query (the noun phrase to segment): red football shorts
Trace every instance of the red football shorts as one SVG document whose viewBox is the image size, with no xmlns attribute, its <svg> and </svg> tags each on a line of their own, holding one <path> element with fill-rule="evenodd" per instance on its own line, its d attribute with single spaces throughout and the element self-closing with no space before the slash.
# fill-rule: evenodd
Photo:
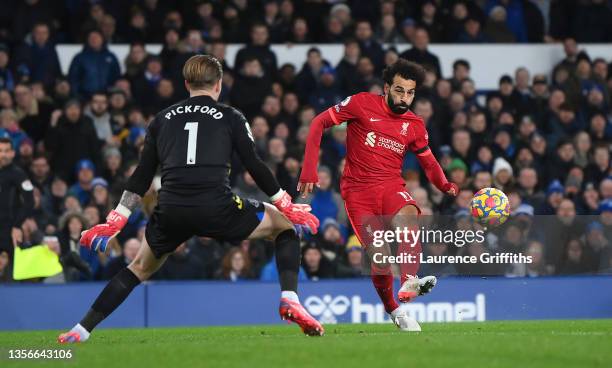
<svg viewBox="0 0 612 368">
<path fill-rule="evenodd" d="M 380 185 L 363 190 L 346 191 L 343 196 L 345 201 L 346 212 L 355 233 L 364 247 L 372 244 L 373 238 L 373 231 L 378 230 L 385 230 L 389 225 L 387 220 L 394 216 L 400 209 L 408 205 L 412 205 L 416 207 L 419 214 L 421 212 L 416 202 L 408 192 L 403 184 L 396 183 Z"/>
</svg>

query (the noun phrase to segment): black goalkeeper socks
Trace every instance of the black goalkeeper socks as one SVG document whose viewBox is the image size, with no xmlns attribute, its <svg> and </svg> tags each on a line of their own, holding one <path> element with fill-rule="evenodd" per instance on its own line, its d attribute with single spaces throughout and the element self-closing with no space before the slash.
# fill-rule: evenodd
<svg viewBox="0 0 612 368">
<path fill-rule="evenodd" d="M 283 232 L 278 235 L 275 241 L 276 262 L 280 281 L 281 291 L 297 291 L 298 275 L 300 264 L 300 247 L 299 238 L 294 230 L 290 229 Z"/>
<path fill-rule="evenodd" d="M 129 268 L 124 268 L 109 282 L 95 301 L 91 308 L 80 323 L 87 331 L 91 332 L 95 327 L 115 310 L 127 297 L 136 286 L 141 282 L 135 274 Z"/>
</svg>

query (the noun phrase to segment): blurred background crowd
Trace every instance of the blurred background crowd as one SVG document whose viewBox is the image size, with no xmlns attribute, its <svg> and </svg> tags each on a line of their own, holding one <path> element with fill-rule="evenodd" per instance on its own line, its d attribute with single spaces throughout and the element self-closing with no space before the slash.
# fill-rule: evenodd
<svg viewBox="0 0 612 368">
<path fill-rule="evenodd" d="M 461 247 L 425 246 L 426 253 L 434 255 L 494 252 L 520 252 L 534 256 L 535 262 L 528 265 L 423 266 L 421 272 L 442 275 L 496 274 L 514 276 L 612 272 L 612 178 L 610 169 L 612 62 L 581 50 L 580 44 L 612 42 L 612 7 L 605 0 L 554 1 L 502 0 L 331 1 L 255 0 L 202 1 L 114 0 L 98 1 L 0 0 L 0 24 L 0 137 L 10 138 L 15 151 L 12 161 L 26 172 L 33 184 L 33 209 L 21 227 L 19 247 L 44 244 L 60 255 L 64 274 L 47 282 L 109 279 L 135 257 L 160 184 L 158 178 L 107 255 L 91 253 L 77 244 L 81 231 L 101 222 L 120 198 L 125 182 L 134 171 L 148 123 L 156 112 L 186 97 L 181 74 L 182 64 L 194 54 L 210 53 L 222 61 L 224 69 L 222 101 L 240 109 L 248 117 L 259 154 L 268 163 L 282 185 L 294 198 L 306 139 L 312 117 L 349 95 L 363 91 L 382 93 L 381 70 L 401 57 L 421 63 L 428 72 L 411 109 L 426 120 L 431 146 L 449 179 L 459 184 L 461 191 L 456 198 L 446 198 L 426 182 L 413 155 L 406 155 L 403 173 L 408 188 L 426 215 L 441 214 L 458 221 L 456 226 L 473 227 L 467 210 L 474 190 L 493 185 L 508 194 L 514 211 L 511 220 L 484 244 Z M 346 151 L 346 126 L 340 124 L 325 134 L 321 146 L 320 187 L 306 201 L 321 220 L 320 235 L 304 238 L 301 279 L 362 277 L 362 251 L 347 221 L 338 188 Z M 205 238 L 194 238 L 180 246 L 154 278 L 165 279 L 274 280 L 277 276 L 270 243 L 255 240 L 232 244 Z M 453 62 L 452 75 L 442 75 L 439 58 L 428 49 L 430 43 L 562 43 L 566 55 L 545 74 L 534 74 L 522 67 L 499 76 L 499 89 L 483 91 L 470 78 L 470 63 L 459 58 Z M 316 46 L 308 49 L 304 65 L 279 64 L 270 43 L 338 43 L 345 49 L 340 63 L 333 66 Z M 238 195 L 268 201 L 236 159 L 232 172 L 233 189 Z M 58 43 L 83 44 L 82 50 L 71 60 L 68 74 L 62 74 L 56 47 Z M 0 244 L 0 281 L 11 282 L 12 244 Z M 231 65 L 225 62 L 226 43 L 244 43 Z M 130 44 L 128 56 L 120 61 L 107 45 L 123 43 Z M 550 232 L 537 231 L 537 216 L 547 216 L 554 226 Z M 148 54 L 144 46 L 149 43 L 163 44 L 160 54 Z M 409 50 L 399 53 L 393 44 L 411 43 Z M 11 231 L 9 222 L 0 227 Z"/>
</svg>

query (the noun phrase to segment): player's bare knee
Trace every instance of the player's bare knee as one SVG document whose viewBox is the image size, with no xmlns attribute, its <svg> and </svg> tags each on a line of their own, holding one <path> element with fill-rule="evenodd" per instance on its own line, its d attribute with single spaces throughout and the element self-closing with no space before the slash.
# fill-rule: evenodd
<svg viewBox="0 0 612 368">
<path fill-rule="evenodd" d="M 293 227 L 293 225 L 289 219 L 280 212 L 280 211 L 273 207 L 272 206 L 269 210 L 273 216 L 273 222 L 275 226 L 275 227 L 280 228 L 288 229 Z"/>
<path fill-rule="evenodd" d="M 391 255 L 387 247 L 375 247 L 371 246 L 366 248 L 366 253 L 372 264 L 373 272 L 377 273 L 378 272 L 387 271 L 391 266 L 391 264 L 387 262 L 387 256 Z"/>
<path fill-rule="evenodd" d="M 409 204 L 400 209 L 397 213 L 395 217 L 400 216 L 413 217 L 417 217 L 419 213 L 419 209 L 415 206 L 417 205 Z"/>
<path fill-rule="evenodd" d="M 287 230 L 294 229 L 293 224 L 279 211 L 275 208 L 271 206 L 266 206 L 266 215 L 269 216 L 270 224 L 270 238 L 274 239 L 281 233 Z"/>
<path fill-rule="evenodd" d="M 281 217 L 278 224 L 276 228 L 276 235 L 277 235 L 287 230 L 289 230 L 294 229 L 294 225 L 287 219 L 283 216 L 281 216 Z"/>
<path fill-rule="evenodd" d="M 375 275 L 384 275 L 388 274 L 391 269 L 391 265 L 388 263 L 376 263 L 372 265 L 371 270 L 372 274 Z"/>
<path fill-rule="evenodd" d="M 287 224 L 283 222 L 279 222 L 276 226 L 272 228 L 270 233 L 271 233 L 269 238 L 272 240 L 276 239 L 276 237 L 282 233 L 288 230 L 294 230 L 294 226 L 291 223 Z"/>
<path fill-rule="evenodd" d="M 418 208 L 414 205 L 406 205 L 399 210 L 396 214 L 391 221 L 391 224 L 395 227 L 404 227 L 413 226 L 418 224 L 418 218 L 419 212 Z"/>
<path fill-rule="evenodd" d="M 137 260 L 133 260 L 128 266 L 129 269 L 137 276 L 140 281 L 145 281 L 149 279 L 155 271 L 150 269 L 150 267 L 145 267 L 143 263 L 145 263 Z"/>
<path fill-rule="evenodd" d="M 391 264 L 385 261 L 379 263 L 375 262 L 374 263 L 374 268 L 378 270 L 385 270 L 385 271 L 391 267 Z"/>
</svg>

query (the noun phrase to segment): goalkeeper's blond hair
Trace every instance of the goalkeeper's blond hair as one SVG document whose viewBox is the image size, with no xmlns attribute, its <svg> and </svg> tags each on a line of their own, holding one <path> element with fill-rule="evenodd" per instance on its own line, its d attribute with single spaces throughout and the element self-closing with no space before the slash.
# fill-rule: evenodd
<svg viewBox="0 0 612 368">
<path fill-rule="evenodd" d="M 194 55 L 186 61 L 182 72 L 185 80 L 191 89 L 195 90 L 210 89 L 222 78 L 223 72 L 221 64 L 215 57 L 208 55 Z"/>
</svg>

